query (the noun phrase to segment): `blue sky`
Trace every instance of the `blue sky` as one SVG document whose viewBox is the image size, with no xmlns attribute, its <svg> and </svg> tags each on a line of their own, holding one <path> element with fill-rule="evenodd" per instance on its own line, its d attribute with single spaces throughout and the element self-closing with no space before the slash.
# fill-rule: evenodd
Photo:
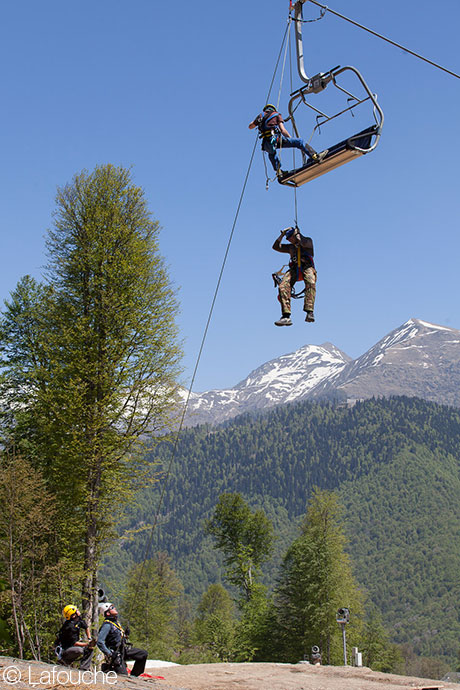
<svg viewBox="0 0 460 690">
<path fill-rule="evenodd" d="M 185 383 L 193 369 L 256 135 L 246 127 L 264 104 L 287 20 L 288 1 L 216 3 L 200 1 L 178 4 L 148 0 L 15 1 L 0 9 L 0 52 L 2 68 L 1 189 L 0 218 L 3 244 L 0 295 L 4 300 L 25 272 L 40 277 L 44 259 L 44 234 L 51 224 L 56 187 L 70 181 L 75 173 L 106 162 L 132 167 L 134 180 L 145 189 L 152 213 L 162 226 L 161 247 L 177 289 L 181 308 L 178 321 L 185 348 Z M 293 303 L 294 327 L 278 329 L 272 324 L 280 313 L 270 274 L 281 266 L 283 257 L 270 248 L 279 231 L 294 221 L 294 192 L 273 182 L 267 193 L 261 152 L 258 145 L 194 389 L 231 387 L 261 363 L 309 343 L 331 342 L 354 358 L 411 316 L 460 329 L 459 280 L 460 243 L 458 174 L 460 82 L 328 13 L 321 21 L 304 25 L 305 66 L 309 75 L 348 63 L 358 68 L 377 95 L 386 117 L 378 150 L 298 189 L 298 225 L 314 239 L 319 277 L 315 324 L 305 324 L 300 301 Z M 459 73 L 458 32 L 460 8 L 457 0 L 447 0 L 439 7 L 424 0 L 387 0 L 386 4 L 368 0 L 332 0 L 330 7 Z M 347 115 L 336 141 L 358 131 L 357 122 Z M 279 108 L 287 113 L 290 74 L 287 69 Z M 308 140 L 314 123 L 307 113 L 302 116 L 302 135 Z M 334 143 L 325 130 L 313 143 L 318 150 Z M 317 7 L 305 4 L 305 18 L 317 17 Z M 278 97 L 279 74 L 270 100 Z M 294 89 L 302 84 L 294 73 Z"/>
</svg>

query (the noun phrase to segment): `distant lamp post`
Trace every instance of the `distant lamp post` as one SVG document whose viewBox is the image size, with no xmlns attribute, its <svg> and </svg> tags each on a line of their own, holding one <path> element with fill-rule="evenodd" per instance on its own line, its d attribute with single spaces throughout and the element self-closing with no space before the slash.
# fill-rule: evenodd
<svg viewBox="0 0 460 690">
<path fill-rule="evenodd" d="M 343 607 L 338 610 L 336 616 L 336 622 L 340 625 L 342 629 L 343 647 L 344 661 L 344 665 L 347 665 L 347 659 L 346 636 L 346 626 L 349 622 L 350 618 L 350 612 L 348 608 Z"/>
</svg>

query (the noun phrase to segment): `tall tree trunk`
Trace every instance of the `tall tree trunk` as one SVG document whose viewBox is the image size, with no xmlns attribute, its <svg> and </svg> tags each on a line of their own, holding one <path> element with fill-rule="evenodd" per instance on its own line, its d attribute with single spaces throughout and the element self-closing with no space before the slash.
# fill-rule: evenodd
<svg viewBox="0 0 460 690">
<path fill-rule="evenodd" d="M 97 606 L 97 591 L 98 556 L 98 546 L 100 538 L 98 534 L 98 519 L 99 501 L 101 482 L 101 460 L 97 457 L 90 471 L 89 484 L 90 490 L 88 495 L 84 561 L 84 577 L 82 585 L 82 612 L 86 621 L 92 621 L 96 618 L 95 609 Z"/>
<path fill-rule="evenodd" d="M 19 658 L 23 659 L 23 650 L 22 637 L 19 623 L 17 607 L 15 585 L 13 558 L 13 534 L 12 527 L 10 524 L 9 535 L 10 542 L 9 547 L 9 583 L 11 590 L 11 598 L 13 617 L 16 636 L 18 647 Z"/>
<path fill-rule="evenodd" d="M 97 584 L 95 578 L 97 574 L 98 557 L 97 552 L 97 520 L 94 512 L 92 499 L 90 496 L 89 500 L 85 540 L 84 565 L 84 574 L 82 586 L 82 612 L 84 619 L 88 621 L 93 619 L 93 610 L 95 595 L 95 591 Z"/>
</svg>

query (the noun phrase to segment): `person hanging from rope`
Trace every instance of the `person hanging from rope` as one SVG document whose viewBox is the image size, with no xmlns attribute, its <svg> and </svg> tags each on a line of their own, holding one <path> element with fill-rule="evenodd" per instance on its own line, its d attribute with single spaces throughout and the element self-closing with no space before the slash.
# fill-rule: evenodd
<svg viewBox="0 0 460 690">
<path fill-rule="evenodd" d="M 67 605 L 63 610 L 63 614 L 65 621 L 58 633 L 56 650 L 59 662 L 64 665 L 69 665 L 81 657 L 79 670 L 89 670 L 94 649 L 96 643 L 95 639 L 91 639 L 90 631 L 88 626 L 82 618 L 79 610 L 73 605 Z M 80 633 L 83 629 L 89 641 L 80 641 Z"/>
<path fill-rule="evenodd" d="M 106 658 L 106 663 L 102 665 L 102 670 L 105 672 L 112 670 L 121 675 L 127 675 L 126 660 L 135 660 L 133 668 L 131 672 L 131 676 L 140 676 L 144 671 L 148 653 L 145 650 L 133 647 L 127 640 L 129 633 L 129 628 L 123 629 L 118 620 L 118 612 L 114 604 L 106 602 L 99 605 L 99 611 L 104 614 L 104 621 L 100 628 L 97 640 L 97 646 L 102 651 Z"/>
<path fill-rule="evenodd" d="M 262 111 L 249 125 L 249 129 L 259 128 L 259 135 L 262 140 L 262 150 L 266 152 L 278 177 L 282 176 L 286 171 L 281 170 L 281 162 L 276 149 L 289 148 L 295 148 L 299 149 L 310 159 L 317 163 L 321 163 L 324 158 L 327 154 L 328 150 L 318 153 L 307 143 L 299 138 L 292 138 L 284 125 L 284 121 L 282 116 L 272 104 L 267 104 Z"/>
<path fill-rule="evenodd" d="M 314 306 L 316 294 L 316 288 L 317 274 L 314 263 L 314 251 L 312 238 L 301 235 L 299 228 L 296 226 L 283 229 L 274 243 L 272 248 L 276 251 L 290 254 L 289 269 L 282 278 L 278 288 L 279 294 L 278 298 L 281 304 L 282 314 L 281 318 L 275 322 L 275 326 L 292 326 L 291 313 L 291 291 L 297 280 L 303 279 L 305 285 L 304 308 L 306 315 L 305 322 L 314 322 Z M 288 240 L 289 244 L 281 244 L 283 237 Z"/>
</svg>

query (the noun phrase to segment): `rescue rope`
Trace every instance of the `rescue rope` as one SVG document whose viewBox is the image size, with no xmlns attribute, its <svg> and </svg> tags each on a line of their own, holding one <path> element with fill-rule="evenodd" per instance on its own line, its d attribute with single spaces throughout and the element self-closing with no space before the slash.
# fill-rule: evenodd
<svg viewBox="0 0 460 690">
<path fill-rule="evenodd" d="M 288 17 L 286 30 L 288 38 L 286 42 L 283 61 L 283 64 L 281 72 L 280 83 L 276 108 L 279 110 L 279 105 L 280 101 L 283 82 L 285 69 L 286 60 L 288 49 L 290 49 L 290 25 L 292 20 L 291 17 Z M 291 86 L 291 92 L 292 90 L 292 84 Z"/>
<path fill-rule="evenodd" d="M 320 20 L 325 16 L 326 12 L 326 8 L 322 8 L 320 11 L 320 16 L 317 17 L 312 19 L 307 20 L 303 19 L 297 19 L 296 21 L 300 22 L 301 23 L 312 23 Z M 291 11 L 293 9 L 292 5 L 291 7 Z"/>
<path fill-rule="evenodd" d="M 276 179 L 276 177 L 272 178 L 269 177 L 268 170 L 265 156 L 264 153 L 266 152 L 263 152 L 263 157 L 262 155 L 265 171 L 265 172 L 266 181 L 265 186 L 267 192 L 269 189 L 269 185 L 271 181 Z"/>
<path fill-rule="evenodd" d="M 290 88 L 291 94 L 293 91 L 293 78 L 292 55 L 292 51 L 291 36 L 289 33 L 289 56 L 290 78 Z M 295 224 L 296 228 L 298 225 L 298 220 L 297 197 L 297 188 L 298 187 L 294 186 L 294 218 Z M 293 171 L 296 167 L 295 160 L 295 150 L 293 147 L 292 151 L 293 163 Z"/>
<path fill-rule="evenodd" d="M 280 49 L 276 63 L 272 78 L 267 95 L 266 102 L 268 102 L 270 97 L 271 92 L 275 78 L 281 56 L 286 39 L 290 26 L 290 21 L 288 20 L 285 31 L 283 37 Z"/>
<path fill-rule="evenodd" d="M 287 43 L 286 39 L 290 34 L 290 25 L 292 20 L 291 17 L 288 17 L 286 28 L 283 36 L 280 48 L 273 73 L 272 79 L 269 87 L 268 92 L 266 99 L 266 103 L 270 102 L 269 101 L 274 82 L 285 43 L 286 41 L 286 49 L 287 47 Z M 268 176 L 266 160 L 265 155 L 265 151 L 262 150 L 262 155 L 264 163 L 266 179 L 265 187 L 268 192 L 270 180 L 272 179 Z M 286 51 L 285 53 L 282 70 L 280 87 L 278 95 L 277 108 L 278 110 L 280 98 L 281 92 L 281 85 L 283 80 L 286 56 Z"/>
<path fill-rule="evenodd" d="M 205 343 L 226 264 L 235 229 L 242 203 L 254 157 L 258 140 L 256 139 L 253 148 L 233 222 L 213 297 L 194 368 L 180 420 L 178 428 L 175 434 L 174 443 L 167 469 L 163 480 L 163 484 L 149 537 L 145 551 L 141 569 L 138 576 L 138 580 L 128 615 L 129 619 L 141 585 L 146 562 L 148 559 L 153 541 L 154 533 L 158 523 L 160 512 L 169 480 L 173 463 L 176 457 L 180 434 L 182 430 L 195 379 Z"/>
<path fill-rule="evenodd" d="M 155 531 L 158 525 L 160 512 L 170 477 L 172 466 L 177 454 L 179 439 L 184 423 L 195 380 L 208 332 L 230 249 L 244 196 L 258 141 L 256 137 L 248 166 L 231 229 L 214 293 L 200 345 L 187 394 L 178 426 L 174 438 L 173 447 L 164 477 L 163 483 L 145 551 L 135 590 L 127 616 L 129 622 L 142 582 L 146 563 L 149 557 L 153 541 Z M 290 25 L 289 20 L 285 31 L 267 96 L 266 102 L 268 102 L 275 78 L 287 33 Z"/>
<path fill-rule="evenodd" d="M 460 79 L 460 75 L 411 50 L 396 42 L 355 21 L 324 5 L 323 5 L 316 0 L 308 0 L 326 12 L 327 11 L 348 22 L 395 46 L 421 60 L 459 79 Z"/>
</svg>

